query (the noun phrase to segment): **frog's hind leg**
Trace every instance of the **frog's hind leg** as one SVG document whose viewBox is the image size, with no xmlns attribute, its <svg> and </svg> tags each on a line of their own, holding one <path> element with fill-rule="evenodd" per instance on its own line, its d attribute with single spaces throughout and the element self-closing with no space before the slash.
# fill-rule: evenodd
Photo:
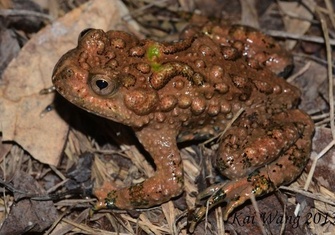
<svg viewBox="0 0 335 235">
<path fill-rule="evenodd" d="M 265 154 L 260 158 L 265 161 L 259 166 L 257 161 L 250 165 L 248 169 L 243 169 L 243 163 L 241 166 L 235 165 L 230 165 L 227 172 L 223 171 L 228 178 L 230 172 L 233 175 L 232 180 L 218 186 L 212 186 L 201 195 L 207 196 L 210 192 L 214 192 L 208 199 L 207 204 L 197 209 L 191 218 L 190 225 L 190 231 L 194 230 L 196 224 L 202 219 L 206 211 L 221 203 L 224 207 L 223 217 L 225 221 L 234 209 L 250 198 L 251 194 L 258 197 L 274 191 L 281 185 L 290 183 L 300 174 L 309 159 L 311 144 L 311 138 L 314 128 L 313 122 L 306 114 L 299 110 L 289 110 L 284 114 L 280 114 L 274 117 L 273 122 L 268 125 L 263 132 L 257 132 L 257 134 L 261 133 L 263 135 L 256 137 L 252 137 L 241 140 L 241 142 L 245 141 L 248 143 L 243 147 L 251 147 L 258 155 Z M 249 154 L 244 151 L 251 151 L 250 150 L 244 150 L 238 154 L 245 157 Z M 282 150 L 268 149 L 264 150 L 264 147 L 274 146 Z M 223 138 L 231 138 L 228 132 Z M 286 135 L 285 141 L 278 138 Z M 287 137 L 291 137 L 291 141 L 286 141 Z M 272 158 L 272 162 L 268 162 L 267 158 Z M 241 146 L 244 144 L 237 144 L 234 139 L 236 146 Z M 242 168 L 237 171 L 234 166 Z M 230 151 L 229 156 L 234 155 Z M 254 169 L 250 173 L 249 168 Z M 235 169 L 235 172 L 229 168 Z M 248 142 L 252 139 L 252 143 Z"/>
<path fill-rule="evenodd" d="M 206 212 L 219 204 L 224 207 L 223 215 L 223 219 L 227 220 L 230 213 L 237 207 L 249 199 L 252 193 L 256 198 L 276 190 L 277 186 L 290 182 L 296 175 L 298 170 L 296 166 L 292 165 L 286 165 L 287 161 L 291 161 L 292 157 L 295 158 L 294 153 L 297 149 L 295 147 L 291 147 L 286 153 L 284 157 L 280 158 L 277 162 L 274 162 L 254 172 L 247 177 L 230 181 L 224 184 L 220 184 L 219 187 L 212 187 L 212 190 L 206 193 L 207 196 L 210 192 L 214 192 L 213 193 L 206 202 L 206 204 L 197 209 L 190 219 L 190 225 L 189 230 L 192 231 L 200 220 L 205 216 Z M 284 178 L 279 176 L 283 170 L 289 174 Z"/>
</svg>

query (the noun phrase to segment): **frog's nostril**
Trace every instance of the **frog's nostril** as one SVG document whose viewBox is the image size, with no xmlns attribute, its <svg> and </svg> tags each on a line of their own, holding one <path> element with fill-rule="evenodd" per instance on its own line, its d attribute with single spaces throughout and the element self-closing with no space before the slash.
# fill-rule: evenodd
<svg viewBox="0 0 335 235">
<path fill-rule="evenodd" d="M 63 77 L 69 78 L 73 76 L 74 75 L 74 71 L 71 69 L 69 68 L 65 70 L 64 74 L 65 76 Z"/>
<path fill-rule="evenodd" d="M 89 34 L 87 33 L 93 30 L 93 28 L 86 28 L 88 29 L 84 29 L 79 35 L 78 40 L 79 41 L 87 34 Z"/>
</svg>

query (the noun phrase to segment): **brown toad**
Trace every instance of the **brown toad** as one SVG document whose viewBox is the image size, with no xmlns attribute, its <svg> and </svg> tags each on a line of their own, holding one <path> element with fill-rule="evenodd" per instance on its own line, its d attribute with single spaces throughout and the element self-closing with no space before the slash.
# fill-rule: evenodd
<svg viewBox="0 0 335 235">
<path fill-rule="evenodd" d="M 55 67 L 52 80 L 58 92 L 71 102 L 88 111 L 115 121 L 132 127 L 137 137 L 154 160 L 156 167 L 155 175 L 141 183 L 122 189 L 108 192 L 104 190 L 96 208 L 118 208 L 122 209 L 147 208 L 167 201 L 172 197 L 180 195 L 183 190 L 183 166 L 176 142 L 213 137 L 223 132 L 239 110 L 244 111 L 223 134 L 216 158 L 216 168 L 231 181 L 213 186 L 200 196 L 210 196 L 208 206 L 212 207 L 222 202 L 227 202 L 224 213 L 225 219 L 233 209 L 247 200 L 251 194 L 258 196 L 274 191 L 280 185 L 290 183 L 300 174 L 309 158 L 314 125 L 309 116 L 302 111 L 296 108 L 299 101 L 300 91 L 275 74 L 290 70 L 292 59 L 273 39 L 249 27 L 235 26 L 228 27 L 210 23 L 198 30 L 191 29 L 185 32 L 180 42 L 162 43 L 151 40 L 141 40 L 125 32 L 90 29 L 83 32 L 79 39 L 78 46 L 64 55 Z M 194 214 L 193 225 L 204 215 L 205 210 L 203 206 Z"/>
</svg>

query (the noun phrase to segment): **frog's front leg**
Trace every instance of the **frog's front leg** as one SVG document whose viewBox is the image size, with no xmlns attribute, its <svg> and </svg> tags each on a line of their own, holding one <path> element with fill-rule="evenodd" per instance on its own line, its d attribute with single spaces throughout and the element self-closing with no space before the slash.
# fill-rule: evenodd
<svg viewBox="0 0 335 235">
<path fill-rule="evenodd" d="M 237 121 L 238 123 L 225 134 L 218 153 L 217 166 L 222 173 L 232 180 L 228 182 L 213 186 L 199 196 L 207 196 L 212 193 L 205 206 L 200 207 L 193 215 L 190 225 L 190 231 L 193 231 L 196 224 L 205 214 L 207 210 L 206 205 L 211 208 L 218 204 L 225 203 L 224 216 L 224 220 L 227 220 L 229 214 L 238 206 L 242 204 L 249 199 L 252 194 L 256 197 L 266 194 L 273 191 L 282 184 L 287 184 L 293 181 L 301 172 L 309 159 L 311 148 L 311 140 L 314 129 L 314 124 L 308 115 L 299 110 L 288 110 L 288 111 L 280 113 L 267 120 L 262 124 L 256 119 L 246 116 Z"/>
<path fill-rule="evenodd" d="M 103 193 L 99 192 L 100 196 L 99 201 L 93 210 L 97 210 L 105 208 L 110 209 L 121 209 L 148 208 L 160 204 L 169 200 L 173 197 L 178 195 L 182 192 L 183 184 L 183 169 L 180 154 L 176 144 L 176 131 L 171 129 L 163 128 L 159 130 L 150 127 L 146 127 L 135 132 L 139 140 L 151 156 L 153 158 L 156 168 L 155 174 L 141 183 L 130 186 L 130 187 Z"/>
</svg>

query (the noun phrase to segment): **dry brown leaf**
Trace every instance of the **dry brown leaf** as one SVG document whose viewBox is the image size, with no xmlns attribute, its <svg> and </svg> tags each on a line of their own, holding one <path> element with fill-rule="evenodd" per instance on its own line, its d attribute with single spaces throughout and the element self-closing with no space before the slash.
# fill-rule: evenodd
<svg viewBox="0 0 335 235">
<path fill-rule="evenodd" d="M 326 68 L 322 65 L 313 61 L 308 61 L 309 65 L 307 71 L 293 80 L 293 84 L 298 87 L 301 91 L 301 102 L 299 107 L 309 113 L 317 113 L 327 109 L 328 104 L 325 100 L 327 97 L 327 89 L 325 92 L 326 87 L 322 87 L 323 84 L 327 83 L 327 73 Z M 298 72 L 302 67 L 306 65 L 307 60 L 303 57 L 302 57 L 295 60 L 295 66 Z M 320 94 L 324 94 L 324 97 L 321 97 Z"/>
<path fill-rule="evenodd" d="M 13 205 L 10 211 L 3 223 L 0 229 L 0 234 L 22 234 L 28 231 L 32 233 L 41 233 L 53 223 L 56 219 L 58 215 L 52 201 L 47 201 L 39 200 L 41 201 L 26 199 L 24 194 L 14 193 L 15 201 L 14 207 Z M 24 192 L 39 195 L 46 193 L 39 183 L 30 175 L 22 171 L 18 171 L 14 176 L 12 180 L 14 187 Z"/>
<path fill-rule="evenodd" d="M 304 0 L 300 1 L 277 1 L 281 9 L 286 15 L 283 19 L 284 25 L 285 23 L 286 32 L 295 34 L 300 35 L 304 35 L 309 28 L 311 24 L 313 17 L 313 13 L 315 9 L 316 5 L 314 0 Z M 286 49 L 291 49 L 296 45 L 297 41 L 295 40 L 287 40 L 286 45 Z M 309 9 L 306 8 L 308 5 Z"/>
<path fill-rule="evenodd" d="M 335 179 L 333 175 L 333 173 L 335 170 L 335 149 L 332 148 L 321 158 L 318 160 L 316 170 L 315 168 L 314 178 L 317 180 L 319 184 L 332 191 L 335 191 Z M 329 128 L 318 128 L 316 131 L 313 141 L 313 143 L 315 151 L 319 153 L 329 143 L 332 137 L 331 132 Z"/>
<path fill-rule="evenodd" d="M 61 55 L 76 45 L 77 39 L 79 34 L 83 29 L 90 28 L 101 28 L 105 30 L 113 28 L 121 27 L 121 17 L 128 13 L 126 7 L 119 1 L 114 1 L 112 5 L 109 0 L 101 0 L 89 2 L 81 7 L 74 10 L 36 34 L 24 47 L 17 58 L 10 63 L 3 76 L 2 86 L 0 88 L 0 110 L 1 114 L 0 118 L 1 128 L 3 135 L 3 141 L 16 141 L 36 159 L 44 163 L 55 165 L 58 164 L 61 153 L 68 131 L 68 126 L 60 116 L 54 111 L 48 113 L 42 117 L 41 113 L 54 99 L 54 94 L 45 95 L 43 96 L 39 95 L 40 90 L 51 86 L 51 74 L 54 66 Z"/>
<path fill-rule="evenodd" d="M 256 2 L 253 0 L 246 1 L 242 0 L 241 2 L 240 0 L 242 12 L 241 13 L 241 23 L 245 25 L 251 26 L 257 28 L 261 27 L 259 26 L 259 22 L 258 17 L 256 6 Z"/>
</svg>

